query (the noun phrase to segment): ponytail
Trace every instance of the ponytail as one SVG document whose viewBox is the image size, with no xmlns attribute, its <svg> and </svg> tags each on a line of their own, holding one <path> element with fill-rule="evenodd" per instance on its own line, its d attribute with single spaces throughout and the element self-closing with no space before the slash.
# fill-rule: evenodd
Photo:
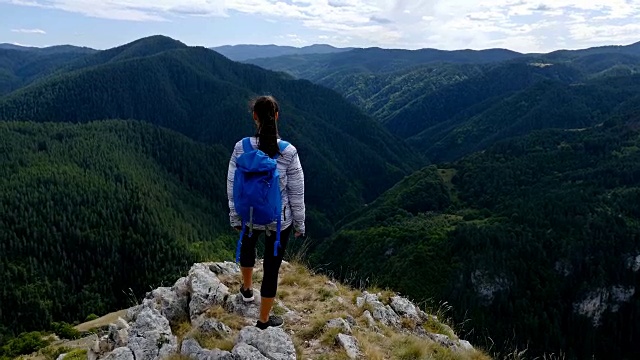
<svg viewBox="0 0 640 360">
<path fill-rule="evenodd" d="M 276 115 L 279 111 L 279 107 L 277 101 L 271 96 L 261 96 L 254 101 L 252 109 L 257 115 L 258 119 L 258 128 L 256 136 L 258 139 L 258 148 L 269 156 L 273 158 L 275 155 L 280 153 L 278 143 L 279 135 L 276 120 Z"/>
</svg>

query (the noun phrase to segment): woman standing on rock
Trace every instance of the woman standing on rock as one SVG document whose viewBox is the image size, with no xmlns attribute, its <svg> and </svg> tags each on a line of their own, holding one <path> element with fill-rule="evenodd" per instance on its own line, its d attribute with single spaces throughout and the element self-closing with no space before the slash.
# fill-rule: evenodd
<svg viewBox="0 0 640 360">
<path fill-rule="evenodd" d="M 295 231 L 295 238 L 304 237 L 305 229 L 304 177 L 296 147 L 280 139 L 277 126 L 279 114 L 279 105 L 272 96 L 261 96 L 254 101 L 252 107 L 253 119 L 257 128 L 257 135 L 248 137 L 236 143 L 230 160 L 227 179 L 227 193 L 229 201 L 231 226 L 240 232 L 236 260 L 240 262 L 243 281 L 240 291 L 245 302 L 254 301 L 252 285 L 252 276 L 256 258 L 256 244 L 260 235 L 265 234 L 264 274 L 260 293 L 261 297 L 260 316 L 256 326 L 261 329 L 284 324 L 281 317 L 270 315 L 277 289 L 278 274 L 291 231 Z"/>
</svg>

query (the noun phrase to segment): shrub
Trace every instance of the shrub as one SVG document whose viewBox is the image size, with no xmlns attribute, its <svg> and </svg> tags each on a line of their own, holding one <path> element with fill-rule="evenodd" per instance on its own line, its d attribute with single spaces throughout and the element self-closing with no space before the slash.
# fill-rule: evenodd
<svg viewBox="0 0 640 360">
<path fill-rule="evenodd" d="M 0 350 L 0 358 L 5 357 L 14 358 L 20 355 L 26 355 L 37 351 L 45 347 L 49 344 L 49 341 L 44 339 L 42 333 L 38 332 L 21 333 L 19 336 L 8 341 Z"/>
<path fill-rule="evenodd" d="M 91 314 L 86 317 L 85 322 L 87 322 L 95 320 L 99 318 L 100 317 L 95 314 Z"/>
<path fill-rule="evenodd" d="M 81 332 L 74 328 L 72 325 L 65 322 L 53 322 L 51 325 L 52 331 L 61 338 L 72 340 L 78 339 L 82 336 Z"/>
</svg>

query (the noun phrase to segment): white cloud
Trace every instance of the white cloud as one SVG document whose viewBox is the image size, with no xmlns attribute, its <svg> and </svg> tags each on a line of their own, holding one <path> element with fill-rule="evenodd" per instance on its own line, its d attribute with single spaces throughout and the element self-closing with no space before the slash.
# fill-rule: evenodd
<svg viewBox="0 0 640 360">
<path fill-rule="evenodd" d="M 100 18 L 141 21 L 171 21 L 173 17 L 202 16 L 233 16 L 234 12 L 257 15 L 272 20 L 284 19 L 297 21 L 300 25 L 343 40 L 349 38 L 349 45 L 417 48 L 434 47 L 443 49 L 505 47 L 524 52 L 547 51 L 568 45 L 573 48 L 590 46 L 596 43 L 621 44 L 640 40 L 640 33 L 635 22 L 640 15 L 640 0 L 406 0 L 151 0 L 0 0 L 21 5 L 54 8 Z M 302 32 L 296 30 L 298 37 L 291 42 L 309 41 Z"/>
<path fill-rule="evenodd" d="M 43 30 L 35 28 L 36 29 L 11 29 L 11 32 L 27 34 L 41 34 L 43 35 L 47 33 Z"/>
<path fill-rule="evenodd" d="M 293 44 L 296 45 L 307 45 L 307 41 L 296 34 L 288 34 L 285 36 L 281 36 L 279 37 L 288 41 L 288 42 Z"/>
</svg>

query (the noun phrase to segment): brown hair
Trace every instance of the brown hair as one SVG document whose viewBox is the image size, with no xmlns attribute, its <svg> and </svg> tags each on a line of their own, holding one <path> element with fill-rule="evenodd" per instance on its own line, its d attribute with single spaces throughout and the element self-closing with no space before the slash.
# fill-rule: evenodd
<svg viewBox="0 0 640 360">
<path fill-rule="evenodd" d="M 252 111 L 256 113 L 258 118 L 258 127 L 256 135 L 258 139 L 258 148 L 272 158 L 279 153 L 278 139 L 279 135 L 276 120 L 276 115 L 279 111 L 279 106 L 276 100 L 273 96 L 261 96 L 254 100 L 252 106 L 251 105 Z"/>
</svg>

